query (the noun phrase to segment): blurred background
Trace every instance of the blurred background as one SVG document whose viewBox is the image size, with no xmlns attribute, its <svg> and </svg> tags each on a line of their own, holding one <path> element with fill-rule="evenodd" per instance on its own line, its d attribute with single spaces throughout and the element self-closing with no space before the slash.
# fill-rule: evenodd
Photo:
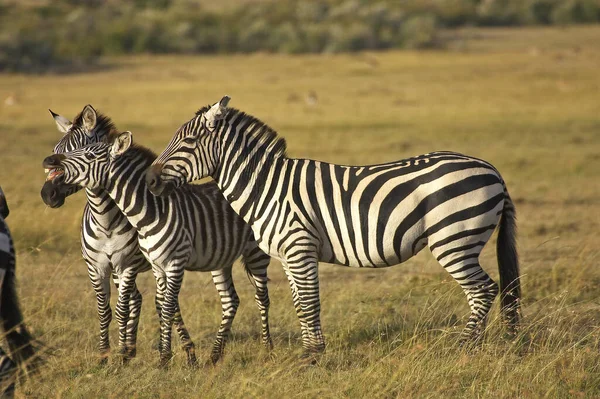
<svg viewBox="0 0 600 399">
<path fill-rule="evenodd" d="M 389 0 L 368 1 L 354 0 L 281 0 L 135 0 L 129 1 L 105 0 L 1 0 L 0 8 L 0 71 L 36 72 L 81 70 L 102 63 L 102 56 L 133 54 L 216 54 L 261 52 L 290 54 L 309 53 L 335 53 L 368 50 L 445 48 L 452 43 L 452 37 L 444 34 L 445 30 L 468 26 L 564 26 L 573 24 L 594 23 L 600 21 L 600 3 L 596 0 Z"/>
<path fill-rule="evenodd" d="M 18 388 L 17 397 L 366 397 L 600 397 L 600 305 L 600 184 L 600 0 L 318 0 L 314 1 L 260 0 L 54 0 L 0 0 L 0 181 L 12 210 L 8 221 L 16 243 L 21 297 L 27 322 L 48 347 L 48 365 L 39 376 Z M 289 286 L 277 261 L 269 269 L 275 351 L 269 355 L 259 346 L 259 315 L 254 305 L 253 290 L 239 265 L 233 268 L 241 304 L 223 363 L 216 367 L 206 365 L 189 371 L 179 349 L 169 372 L 156 369 L 157 354 L 152 348 L 158 324 L 153 310 L 154 282 L 150 273 L 137 279 L 145 298 L 140 329 L 138 357 L 130 367 L 121 367 L 115 359 L 105 368 L 97 367 L 96 345 L 98 329 L 95 300 L 80 253 L 79 234 L 85 194 L 74 195 L 61 209 L 47 209 L 38 195 L 46 176 L 41 165 L 61 136 L 47 108 L 73 120 L 87 103 L 112 118 L 119 130 L 132 130 L 135 141 L 160 153 L 179 126 L 194 116 L 196 110 L 226 95 L 232 96 L 231 105 L 262 119 L 286 138 L 290 156 L 354 165 L 387 162 L 438 150 L 453 150 L 490 161 L 502 174 L 517 208 L 523 289 L 524 329 L 517 342 L 505 341 L 494 310 L 488 341 L 475 356 L 456 349 L 456 336 L 466 321 L 469 306 L 461 290 L 426 250 L 401 266 L 380 270 L 359 270 L 320 265 L 322 318 L 329 349 L 316 367 L 299 367 L 299 325 L 290 300 Z M 207 360 L 220 318 L 219 300 L 208 274 L 186 273 L 180 301 L 186 323 L 198 348 L 199 359 Z M 494 237 L 481 256 L 482 265 L 494 279 L 498 278 Z"/>
</svg>

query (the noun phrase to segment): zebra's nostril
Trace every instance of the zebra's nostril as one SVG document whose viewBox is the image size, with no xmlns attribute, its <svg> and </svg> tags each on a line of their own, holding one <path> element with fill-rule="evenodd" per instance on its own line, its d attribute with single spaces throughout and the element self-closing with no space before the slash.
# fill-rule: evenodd
<svg viewBox="0 0 600 399">
<path fill-rule="evenodd" d="M 50 199 L 55 199 L 57 195 L 56 191 L 52 190 L 50 193 Z"/>
</svg>

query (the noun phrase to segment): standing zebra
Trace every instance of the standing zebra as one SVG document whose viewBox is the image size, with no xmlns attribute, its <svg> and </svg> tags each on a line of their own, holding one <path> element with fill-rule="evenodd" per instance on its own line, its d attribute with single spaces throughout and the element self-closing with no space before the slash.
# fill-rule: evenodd
<svg viewBox="0 0 600 399">
<path fill-rule="evenodd" d="M 32 337 L 23 323 L 23 319 L 18 301 L 16 290 L 16 278 L 15 274 L 16 258 L 12 239 L 5 219 L 10 212 L 3 192 L 0 187 L 0 319 L 2 323 L 2 328 L 6 334 L 6 338 L 12 359 L 0 347 L 0 397 L 13 397 L 17 365 L 23 365 L 32 358 L 35 353 L 32 343 Z M 12 360 L 16 360 L 16 365 Z"/>
<path fill-rule="evenodd" d="M 137 238 L 137 231 L 104 191 L 86 189 L 87 200 L 82 219 L 81 241 L 82 255 L 87 267 L 89 277 L 96 294 L 97 308 L 100 325 L 98 348 L 102 364 L 107 363 L 110 346 L 109 339 L 109 326 L 112 319 L 112 313 L 110 305 L 110 283 L 111 275 L 118 292 L 118 298 L 115 311 L 119 328 L 118 352 L 125 363 L 135 357 L 138 325 L 142 304 L 142 296 L 134 282 L 138 273 L 150 270 L 151 266 L 140 251 Z M 58 154 L 74 150 L 90 144 L 102 141 L 116 128 L 110 118 L 97 112 L 91 105 L 86 105 L 71 123 L 67 118 L 50 111 L 59 131 L 64 134 L 54 147 L 54 153 Z M 80 190 L 79 186 L 61 186 L 53 184 L 52 177 L 56 171 L 51 170 L 41 192 L 42 200 L 53 209 L 63 206 L 66 197 Z M 182 344 L 187 353 L 189 362 L 195 363 L 194 345 L 179 313 L 176 322 Z M 156 307 L 160 318 L 161 297 L 156 295 Z"/>
<path fill-rule="evenodd" d="M 152 194 L 167 195 L 175 188 L 206 176 L 212 176 L 233 208 L 252 228 L 262 250 L 281 261 L 290 282 L 294 303 L 302 328 L 303 347 L 307 353 L 324 351 L 325 343 L 321 330 L 318 267 L 319 261 L 354 267 L 385 267 L 405 262 L 427 245 L 438 261 L 462 287 L 468 299 L 471 312 L 468 322 L 461 335 L 460 342 L 477 341 L 484 329 L 487 314 L 498 291 L 498 286 L 480 266 L 478 256 L 497 225 L 500 225 L 497 252 L 500 275 L 500 290 L 503 315 L 513 330 L 518 325 L 520 294 L 518 259 L 515 244 L 515 210 L 503 180 L 495 168 L 485 161 L 452 152 L 437 152 L 385 164 L 355 167 L 286 157 L 286 143 L 276 132 L 254 117 L 227 107 L 230 98 L 226 96 L 220 102 L 202 109 L 178 130 L 168 146 L 147 172 L 147 181 Z"/>
<path fill-rule="evenodd" d="M 261 313 L 263 343 L 268 347 L 272 346 L 268 324 L 268 313 L 269 303 L 266 271 L 270 258 L 259 249 L 250 228 L 233 210 L 214 183 L 187 186 L 167 198 L 154 197 L 148 192 L 145 180 L 145 172 L 156 156 L 148 149 L 132 144 L 132 133 L 125 132 L 120 134 L 111 133 L 105 142 L 96 143 L 65 154 L 56 154 L 45 159 L 44 167 L 53 169 L 52 181 L 58 184 L 75 184 L 93 190 L 104 190 L 137 230 L 140 249 L 151 264 L 157 283 L 157 290 L 164 299 L 161 311 L 161 334 L 159 347 L 161 364 L 168 362 L 171 356 L 171 331 L 173 321 L 179 306 L 178 301 L 184 270 L 211 271 L 218 287 L 223 309 L 223 318 L 211 355 L 213 362 L 217 361 L 221 355 L 239 303 L 231 276 L 232 264 L 239 255 L 243 257 L 248 275 L 252 277 L 256 290 L 255 298 Z"/>
</svg>

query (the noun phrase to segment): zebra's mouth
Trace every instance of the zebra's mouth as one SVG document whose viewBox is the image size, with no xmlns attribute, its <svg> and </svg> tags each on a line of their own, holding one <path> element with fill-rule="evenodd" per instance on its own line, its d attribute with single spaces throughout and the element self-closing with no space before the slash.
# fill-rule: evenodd
<svg viewBox="0 0 600 399">
<path fill-rule="evenodd" d="M 47 174 L 46 182 L 47 181 L 53 181 L 58 177 L 63 175 L 64 173 L 64 169 L 60 168 L 54 168 L 50 169 L 46 168 L 45 171 Z"/>
</svg>

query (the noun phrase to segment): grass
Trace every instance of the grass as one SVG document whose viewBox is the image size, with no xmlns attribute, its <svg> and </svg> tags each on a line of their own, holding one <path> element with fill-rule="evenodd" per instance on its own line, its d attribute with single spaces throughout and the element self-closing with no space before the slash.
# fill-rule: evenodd
<svg viewBox="0 0 600 399">
<path fill-rule="evenodd" d="M 0 181 L 12 207 L 9 221 L 18 249 L 18 273 L 23 309 L 30 327 L 48 345 L 47 366 L 36 378 L 19 387 L 17 397 L 117 398 L 210 397 L 432 397 L 530 398 L 547 397 L 600 397 L 599 329 L 600 255 L 600 155 L 598 78 L 600 27 L 461 31 L 453 50 L 442 52 L 400 52 L 312 56 L 265 55 L 204 57 L 141 57 L 110 60 L 115 68 L 96 73 L 65 76 L 0 75 Z M 88 103 L 109 114 L 121 129 L 133 131 L 135 139 L 160 152 L 179 125 L 191 118 L 197 108 L 219 99 L 224 94 L 232 95 L 232 105 L 260 117 L 286 137 L 291 155 L 349 164 L 366 164 L 393 160 L 436 150 L 455 150 L 488 160 L 502 172 L 518 210 L 519 244 L 522 265 L 524 322 L 522 334 L 513 343 L 503 339 L 495 307 L 486 342 L 478 352 L 469 354 L 456 349 L 456 339 L 469 311 L 463 293 L 426 251 L 402 266 L 381 270 L 353 270 L 321 264 L 322 319 L 329 348 L 315 367 L 300 364 L 299 324 L 294 313 L 287 284 L 278 261 L 270 265 L 271 322 L 276 348 L 270 355 L 259 344 L 259 320 L 251 288 L 239 266 L 235 277 L 242 302 L 224 361 L 215 367 L 208 365 L 210 347 L 220 319 L 220 306 L 208 274 L 187 273 L 181 297 L 181 308 L 204 365 L 197 370 L 189 370 L 179 348 L 169 371 L 157 370 L 158 355 L 152 348 L 158 324 L 153 309 L 154 281 L 149 273 L 138 278 L 144 297 L 138 356 L 127 368 L 113 361 L 105 368 L 98 367 L 95 346 L 98 328 L 94 298 L 79 251 L 79 226 L 84 197 L 71 198 L 61 210 L 46 209 L 38 194 L 44 179 L 41 163 L 59 137 L 47 108 L 71 118 Z M 497 280 L 495 245 L 488 245 L 482 255 L 482 265 Z M 313 106 L 306 100 L 311 92 L 318 100 Z"/>
</svg>

